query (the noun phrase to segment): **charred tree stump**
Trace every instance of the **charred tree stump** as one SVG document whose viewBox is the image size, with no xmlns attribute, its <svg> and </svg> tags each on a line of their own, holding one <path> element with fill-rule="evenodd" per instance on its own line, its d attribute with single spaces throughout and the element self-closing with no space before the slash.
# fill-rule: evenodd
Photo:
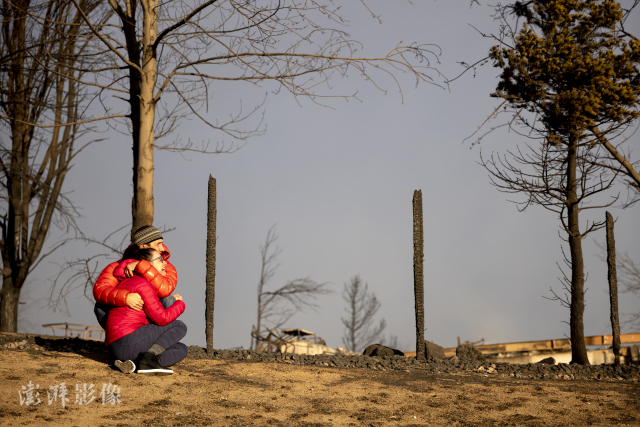
<svg viewBox="0 0 640 427">
<path fill-rule="evenodd" d="M 416 360 L 421 361 L 426 361 L 425 352 L 424 329 L 424 280 L 423 269 L 424 247 L 423 225 L 422 196 L 421 190 L 415 190 L 413 197 L 413 233 L 414 259 L 414 287 L 415 307 L 416 329 Z"/>
<path fill-rule="evenodd" d="M 611 214 L 607 210 L 606 215 L 606 233 L 607 253 L 608 275 L 610 302 L 610 318 L 612 326 L 613 346 L 614 357 L 616 366 L 620 366 L 620 330 L 618 308 L 618 296 L 617 283 L 616 260 L 615 250 L 614 229 L 614 222 Z"/>
<path fill-rule="evenodd" d="M 208 201 L 207 224 L 206 255 L 206 286 L 205 309 L 205 328 L 207 352 L 211 356 L 213 352 L 213 339 L 215 291 L 215 274 L 216 252 L 216 218 L 217 214 L 216 197 L 216 180 L 210 176 L 208 183 Z"/>
</svg>

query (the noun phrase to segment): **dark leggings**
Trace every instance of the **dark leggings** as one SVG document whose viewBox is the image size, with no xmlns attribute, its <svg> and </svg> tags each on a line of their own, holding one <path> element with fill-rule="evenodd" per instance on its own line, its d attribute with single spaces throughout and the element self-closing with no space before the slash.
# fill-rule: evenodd
<svg viewBox="0 0 640 427">
<path fill-rule="evenodd" d="M 109 344 L 108 350 L 111 357 L 118 360 L 135 360 L 141 352 L 148 351 L 154 344 L 158 344 L 166 350 L 159 356 L 159 362 L 165 367 L 171 366 L 181 361 L 186 357 L 188 352 L 187 346 L 179 342 L 187 333 L 187 327 L 181 320 L 175 320 L 167 325 L 161 326 L 152 323 L 141 327 L 135 331 Z"/>
</svg>

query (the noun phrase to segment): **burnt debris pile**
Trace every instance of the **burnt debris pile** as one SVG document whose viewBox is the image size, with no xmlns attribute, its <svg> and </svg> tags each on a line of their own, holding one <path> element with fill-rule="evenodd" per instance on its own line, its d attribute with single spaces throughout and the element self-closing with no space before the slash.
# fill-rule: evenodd
<svg viewBox="0 0 640 427">
<path fill-rule="evenodd" d="M 501 378 L 584 380 L 594 380 L 640 382 L 640 365 L 622 365 L 618 367 L 612 364 L 587 366 L 572 364 L 535 363 L 523 364 L 493 363 L 464 353 L 448 358 L 429 357 L 426 362 L 420 363 L 416 358 L 397 355 L 380 357 L 374 356 L 334 354 L 312 355 L 285 353 L 268 353 L 245 350 L 214 350 L 211 358 L 203 348 L 198 346 L 189 346 L 188 359 L 208 359 L 238 363 L 272 363 L 302 366 L 315 366 L 325 368 L 342 368 L 365 369 L 380 371 L 398 371 L 421 372 L 428 374 L 467 374 Z M 24 351 L 38 353 L 45 351 L 65 352 L 83 354 L 96 354 L 107 355 L 103 342 L 71 338 L 60 338 L 12 334 L 0 336 L 0 351 Z"/>
<path fill-rule="evenodd" d="M 355 368 L 388 371 L 392 370 L 413 372 L 422 371 L 429 374 L 472 374 L 490 377 L 509 377 L 534 379 L 595 380 L 608 380 L 638 382 L 640 378 L 640 366 L 630 365 L 623 365 L 617 368 L 613 364 L 603 365 L 585 366 L 574 364 L 564 364 L 552 365 L 544 363 L 515 364 L 501 363 L 494 363 L 478 360 L 463 360 L 455 356 L 448 359 L 431 359 L 424 363 L 419 363 L 415 357 L 394 356 L 372 357 L 362 355 L 356 356 L 335 354 L 315 355 L 308 355 L 284 353 L 263 353 L 247 350 L 214 350 L 211 358 L 202 347 L 190 346 L 188 358 L 195 359 L 208 359 L 252 363 L 274 363 L 305 366 L 314 366 L 330 368 Z"/>
</svg>

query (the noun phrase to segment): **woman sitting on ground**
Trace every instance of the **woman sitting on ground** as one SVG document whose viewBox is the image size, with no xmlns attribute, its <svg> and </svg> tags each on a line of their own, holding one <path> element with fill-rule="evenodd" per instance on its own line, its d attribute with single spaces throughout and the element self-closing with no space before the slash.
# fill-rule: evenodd
<svg viewBox="0 0 640 427">
<path fill-rule="evenodd" d="M 186 334 L 187 330 L 186 324 L 176 319 L 185 311 L 185 305 L 180 295 L 174 294 L 175 302 L 166 309 L 161 304 L 155 289 L 147 279 L 136 275 L 125 280 L 125 267 L 133 260 L 145 260 L 152 264 L 161 275 L 165 275 L 166 262 L 157 250 L 150 248 L 140 248 L 136 245 L 131 245 L 123 255 L 123 260 L 114 271 L 114 275 L 122 279 L 117 288 L 140 294 L 144 302 L 144 310 L 134 310 L 126 306 L 114 307 L 110 310 L 105 329 L 105 344 L 116 367 L 125 373 L 157 373 L 172 374 L 173 370 L 166 368 L 179 362 L 187 356 L 187 346 L 179 342 Z"/>
</svg>

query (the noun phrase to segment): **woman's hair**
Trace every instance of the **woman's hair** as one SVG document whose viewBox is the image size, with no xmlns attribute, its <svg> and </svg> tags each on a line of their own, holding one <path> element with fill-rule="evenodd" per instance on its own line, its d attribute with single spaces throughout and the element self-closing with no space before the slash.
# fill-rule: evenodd
<svg viewBox="0 0 640 427">
<path fill-rule="evenodd" d="M 135 244 L 131 244 L 125 251 L 122 256 L 122 260 L 130 259 L 139 260 L 137 261 L 144 260 L 149 261 L 155 257 L 158 251 L 152 248 L 141 248 Z"/>
</svg>

